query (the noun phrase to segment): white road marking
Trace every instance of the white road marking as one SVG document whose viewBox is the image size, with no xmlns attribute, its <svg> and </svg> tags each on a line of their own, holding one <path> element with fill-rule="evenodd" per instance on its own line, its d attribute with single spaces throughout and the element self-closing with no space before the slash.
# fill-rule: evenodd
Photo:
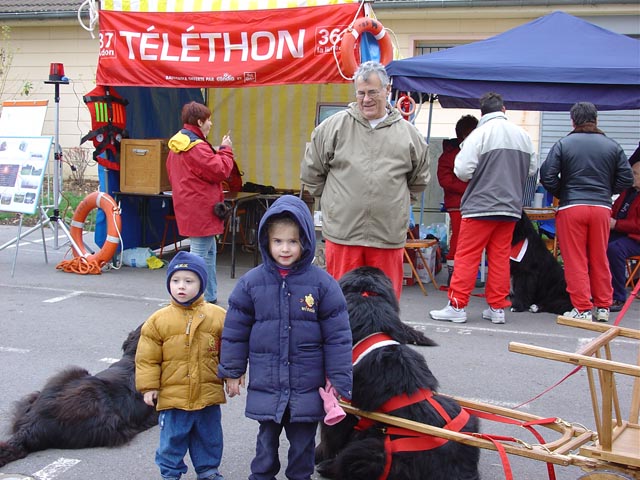
<svg viewBox="0 0 640 480">
<path fill-rule="evenodd" d="M 454 330 L 459 334 L 469 334 L 473 332 L 497 332 L 512 335 L 516 335 L 553 338 L 577 340 L 580 345 L 593 340 L 593 338 L 580 338 L 576 339 L 575 335 L 567 335 L 551 333 L 539 332 L 516 330 L 512 330 L 501 327 L 490 328 L 486 327 L 477 327 L 471 326 L 466 323 L 460 324 L 456 324 L 450 323 L 448 327 L 444 327 L 439 323 L 423 323 L 407 321 L 402 322 L 421 331 L 427 332 L 427 327 L 434 327 L 434 330 L 439 333 L 447 333 Z M 637 342 L 633 339 L 619 338 L 614 339 L 614 343 L 629 344 L 633 345 Z"/>
<path fill-rule="evenodd" d="M 93 297 L 110 298 L 126 299 L 128 300 L 157 302 L 161 305 L 167 304 L 166 298 L 148 297 L 142 297 L 134 295 L 126 295 L 119 293 L 100 292 L 82 291 L 69 290 L 57 288 L 47 287 L 29 286 L 29 291 L 34 291 L 34 290 L 66 293 L 66 295 L 73 293 L 73 296 L 80 295 L 89 295 Z M 20 285 L 10 284 L 0 284 L 0 288 L 8 288 L 24 290 L 24 287 Z"/>
<path fill-rule="evenodd" d="M 4 347 L 0 346 L 0 352 L 20 353 L 28 353 L 31 351 L 27 349 L 16 348 L 10 347 Z"/>
<path fill-rule="evenodd" d="M 43 303 L 56 303 L 62 301 L 81 295 L 84 292 L 80 291 L 74 291 L 64 295 L 60 296 L 51 298 L 43 301 Z"/>
<path fill-rule="evenodd" d="M 112 364 L 120 360 L 121 359 L 115 358 L 106 357 L 99 360 L 101 362 Z"/>
<path fill-rule="evenodd" d="M 70 459 L 62 457 L 33 474 L 33 477 L 40 480 L 53 480 L 61 474 L 67 471 L 73 467 L 82 460 L 76 459 Z"/>
</svg>

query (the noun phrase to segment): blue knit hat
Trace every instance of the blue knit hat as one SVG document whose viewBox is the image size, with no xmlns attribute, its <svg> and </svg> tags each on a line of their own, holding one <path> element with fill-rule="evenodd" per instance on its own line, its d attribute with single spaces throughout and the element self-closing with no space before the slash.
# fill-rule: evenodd
<svg viewBox="0 0 640 480">
<path fill-rule="evenodd" d="M 208 275 L 206 269 L 206 262 L 200 257 L 191 253 L 183 251 L 179 251 L 174 257 L 168 266 L 167 277 L 167 289 L 171 295 L 170 283 L 171 277 L 176 271 L 185 270 L 194 272 L 200 278 L 200 288 L 198 293 L 191 301 L 184 303 L 179 301 L 173 297 L 179 304 L 189 306 L 202 295 L 206 287 L 208 279 Z"/>
</svg>

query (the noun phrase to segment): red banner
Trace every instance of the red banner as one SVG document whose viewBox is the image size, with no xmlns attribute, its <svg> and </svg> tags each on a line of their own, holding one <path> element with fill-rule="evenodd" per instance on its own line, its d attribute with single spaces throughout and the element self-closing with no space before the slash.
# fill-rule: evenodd
<svg viewBox="0 0 640 480">
<path fill-rule="evenodd" d="M 198 87 L 240 87 L 266 85 L 348 82 L 340 76 L 334 58 L 332 47 L 339 33 L 351 23 L 358 9 L 358 3 L 326 6 L 265 10 L 218 12 L 121 12 L 104 10 L 100 12 L 100 45 L 97 84 L 115 86 Z"/>
</svg>

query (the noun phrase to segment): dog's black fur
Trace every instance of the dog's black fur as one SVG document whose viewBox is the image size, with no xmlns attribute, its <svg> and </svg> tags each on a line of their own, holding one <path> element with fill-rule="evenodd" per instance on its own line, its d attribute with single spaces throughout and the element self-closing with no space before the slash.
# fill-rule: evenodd
<svg viewBox="0 0 640 480">
<path fill-rule="evenodd" d="M 0 442 L 0 467 L 26 456 L 32 452 L 53 448 L 74 449 L 106 446 L 111 447 L 125 444 L 137 434 L 157 424 L 158 415 L 155 409 L 145 404 L 142 396 L 135 388 L 135 355 L 141 329 L 140 325 L 136 330 L 132 331 L 122 345 L 123 355 L 121 359 L 95 375 L 90 375 L 87 370 L 77 367 L 70 367 L 50 378 L 42 390 L 31 393 L 16 403 L 13 418 L 11 437 L 5 442 Z"/>
<path fill-rule="evenodd" d="M 401 322 L 391 282 L 380 269 L 369 267 L 361 267 L 346 274 L 340 281 L 347 302 L 354 344 L 371 334 L 384 332 L 400 343 L 379 348 L 366 355 L 353 369 L 352 405 L 366 411 L 377 411 L 387 400 L 402 394 L 410 395 L 422 388 L 431 389 L 437 402 L 441 404 L 451 417 L 455 418 L 461 409 L 457 402 L 448 397 L 437 395 L 438 382 L 428 367 L 423 355 L 406 344 L 416 340 L 415 334 L 425 339 L 417 343 L 424 345 L 436 344 Z M 380 478 L 385 465 L 384 436 L 379 425 L 364 431 L 353 430 L 358 420 L 352 415 L 348 415 L 343 421 L 334 426 L 321 425 L 321 443 L 316 448 L 317 471 L 325 477 L 339 480 L 371 480 Z M 451 441 L 435 449 L 416 452 L 405 452 L 394 454 L 388 480 L 479 480 L 478 466 L 479 449 Z M 427 401 L 418 403 L 392 411 L 392 415 L 439 427 L 446 423 Z M 478 432 L 478 419 L 472 416 L 462 431 Z"/>
<path fill-rule="evenodd" d="M 548 249 L 525 212 L 522 212 L 522 217 L 516 224 L 513 234 L 512 245 L 515 245 L 524 239 L 528 239 L 528 248 L 521 262 L 510 260 L 511 293 L 510 297 L 512 304 L 511 311 L 515 312 L 528 311 L 535 313 L 542 312 L 561 314 L 572 309 L 571 301 L 566 289 L 564 270 Z"/>
</svg>

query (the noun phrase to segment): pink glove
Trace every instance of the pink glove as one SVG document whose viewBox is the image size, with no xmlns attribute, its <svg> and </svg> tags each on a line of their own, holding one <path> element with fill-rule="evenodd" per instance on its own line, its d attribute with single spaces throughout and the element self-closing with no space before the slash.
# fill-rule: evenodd
<svg viewBox="0 0 640 480">
<path fill-rule="evenodd" d="M 325 425 L 334 425 L 338 423 L 346 417 L 346 414 L 339 404 L 337 398 L 338 394 L 337 392 L 328 379 L 324 388 L 320 387 L 319 392 L 324 404 L 324 409 L 326 413 L 324 420 Z"/>
</svg>

